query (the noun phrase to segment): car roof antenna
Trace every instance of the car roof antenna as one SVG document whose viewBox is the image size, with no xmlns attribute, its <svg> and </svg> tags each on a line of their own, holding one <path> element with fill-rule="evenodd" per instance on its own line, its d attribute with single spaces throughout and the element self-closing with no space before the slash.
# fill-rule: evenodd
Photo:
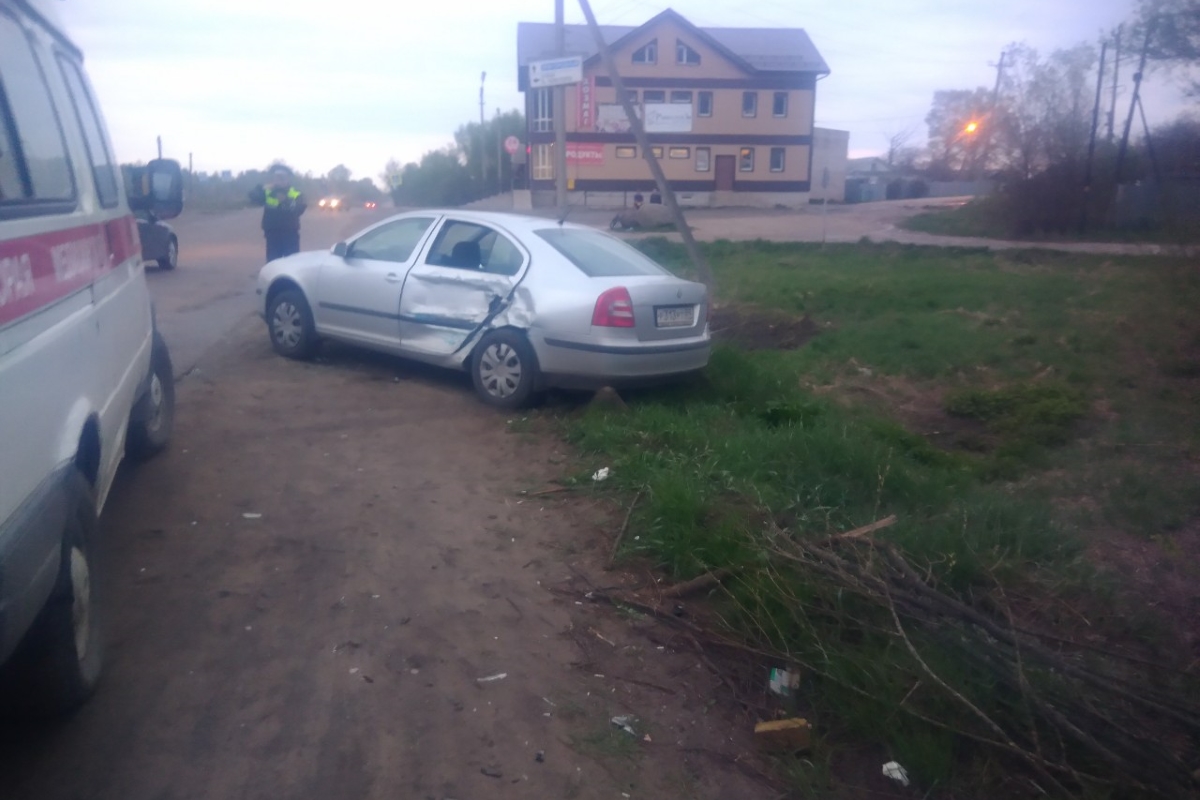
<svg viewBox="0 0 1200 800">
<path fill-rule="evenodd" d="M 559 226 L 561 227 L 567 219 L 570 214 L 573 210 L 575 206 L 568 204 L 557 221 Z"/>
</svg>

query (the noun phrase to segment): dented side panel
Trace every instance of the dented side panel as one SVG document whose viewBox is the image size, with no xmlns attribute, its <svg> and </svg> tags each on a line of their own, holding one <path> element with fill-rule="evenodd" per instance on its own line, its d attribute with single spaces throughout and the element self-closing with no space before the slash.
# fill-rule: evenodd
<svg viewBox="0 0 1200 800">
<path fill-rule="evenodd" d="M 418 264 L 411 269 L 405 282 L 400 305 L 401 340 L 405 350 L 431 355 L 452 355 L 461 349 L 477 333 L 509 308 L 514 285 L 519 278 L 449 267 Z"/>
</svg>

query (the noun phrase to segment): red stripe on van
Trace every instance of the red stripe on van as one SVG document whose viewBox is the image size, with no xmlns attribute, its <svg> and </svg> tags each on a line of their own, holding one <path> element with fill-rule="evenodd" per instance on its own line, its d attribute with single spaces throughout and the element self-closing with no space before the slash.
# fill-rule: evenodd
<svg viewBox="0 0 1200 800">
<path fill-rule="evenodd" d="M 47 306 L 89 285 L 96 279 L 113 270 L 135 255 L 140 259 L 140 245 L 133 216 L 129 215 L 101 224 L 93 224 L 0 242 L 0 327 Z"/>
</svg>

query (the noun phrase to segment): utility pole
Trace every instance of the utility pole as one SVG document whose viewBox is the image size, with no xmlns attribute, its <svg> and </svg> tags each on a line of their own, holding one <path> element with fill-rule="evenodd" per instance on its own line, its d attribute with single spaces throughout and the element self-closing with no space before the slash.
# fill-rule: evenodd
<svg viewBox="0 0 1200 800">
<path fill-rule="evenodd" d="M 1084 194 L 1081 207 L 1080 222 L 1080 233 L 1086 231 L 1088 214 L 1092 185 L 1092 172 L 1099 118 L 1099 113 L 1103 86 L 1105 62 L 1107 47 L 1107 42 L 1103 42 L 1099 62 L 1096 91 L 1087 157 L 1083 190 Z"/>
<path fill-rule="evenodd" d="M 479 96 L 480 120 L 481 129 L 485 122 L 485 113 L 484 109 L 485 103 L 484 87 L 487 73 L 484 70 L 481 74 L 481 80 Z"/>
<path fill-rule="evenodd" d="M 993 139 L 997 114 L 999 92 L 1001 87 L 1006 51 L 1002 51 L 997 66 L 997 73 L 992 95 L 988 117 L 984 123 L 984 140 L 982 158 L 977 160 L 972 171 L 974 178 L 978 179 L 980 169 L 985 166 L 990 154 L 990 150 Z M 975 155 L 978 157 L 978 150 Z"/>
<path fill-rule="evenodd" d="M 596 45 L 601 55 L 638 146 L 641 150 L 681 236 L 686 250 L 694 265 L 698 280 L 707 287 L 710 299 L 713 295 L 713 280 L 710 268 L 701 253 L 660 164 L 653 154 L 641 119 L 634 109 L 612 55 L 604 39 L 588 0 L 579 1 Z"/>
<path fill-rule="evenodd" d="M 1123 164 L 1127 151 L 1128 144 L 1134 113 L 1140 98 L 1140 88 L 1146 62 L 1149 47 L 1154 27 L 1154 20 L 1151 20 L 1147 27 L 1146 33 L 1137 71 L 1134 75 L 1134 85 L 1133 94 L 1118 153 L 1115 171 L 1114 182 L 1119 185 Z"/>
<path fill-rule="evenodd" d="M 555 181 L 556 201 L 559 218 L 563 218 L 567 211 L 566 141 L 565 87 L 560 85 L 552 88 L 553 120 L 555 136 L 553 173 Z M 564 0 L 555 0 L 555 21 L 556 55 L 561 58 L 566 55 L 565 46 Z"/>
<path fill-rule="evenodd" d="M 157 141 L 157 157 L 162 160 L 162 139 L 161 135 L 156 137 Z"/>
<path fill-rule="evenodd" d="M 188 158 L 188 187 L 189 191 L 194 189 L 193 155 L 193 153 L 189 151 Z"/>
<path fill-rule="evenodd" d="M 503 137 L 500 123 L 501 109 L 497 107 L 494 122 L 494 129 L 496 141 L 497 165 L 497 194 L 503 194 L 503 166 L 504 162 L 503 145 Z"/>
<path fill-rule="evenodd" d="M 480 190 L 486 193 L 488 164 L 485 119 L 484 87 L 487 73 L 481 71 L 479 99 L 480 123 L 479 137 L 480 179 Z"/>
<path fill-rule="evenodd" d="M 1123 25 L 1119 25 L 1115 35 L 1113 65 L 1114 63 L 1114 71 L 1112 88 L 1110 109 L 1108 115 L 1108 120 L 1107 135 L 1108 143 L 1112 144 L 1114 136 L 1115 113 L 1118 94 L 1121 39 L 1123 29 Z"/>
</svg>

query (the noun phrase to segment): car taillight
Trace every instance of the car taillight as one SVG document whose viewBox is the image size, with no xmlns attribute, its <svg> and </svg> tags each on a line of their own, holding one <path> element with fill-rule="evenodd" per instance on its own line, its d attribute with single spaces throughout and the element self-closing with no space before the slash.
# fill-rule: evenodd
<svg viewBox="0 0 1200 800">
<path fill-rule="evenodd" d="M 592 321 L 592 326 L 626 328 L 631 328 L 635 327 L 633 305 L 628 290 L 624 287 L 616 287 L 606 291 L 600 295 L 595 305 Z"/>
</svg>

